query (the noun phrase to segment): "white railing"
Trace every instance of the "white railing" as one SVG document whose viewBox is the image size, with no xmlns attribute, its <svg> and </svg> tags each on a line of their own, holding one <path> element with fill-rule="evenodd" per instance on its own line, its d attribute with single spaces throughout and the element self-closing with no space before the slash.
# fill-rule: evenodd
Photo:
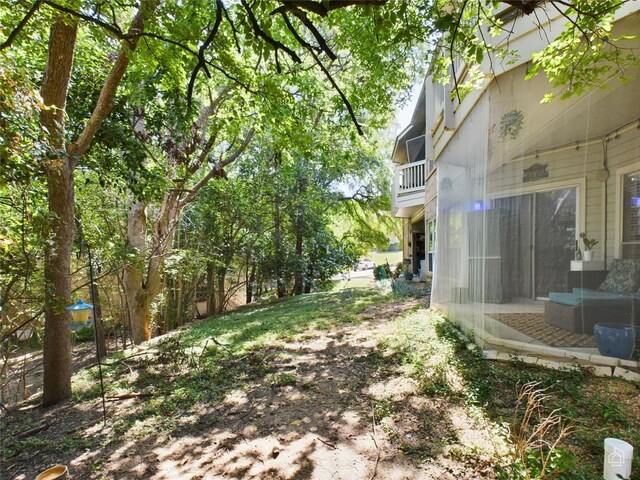
<svg viewBox="0 0 640 480">
<path fill-rule="evenodd" d="M 395 173 L 397 187 L 396 192 L 398 196 L 418 191 L 424 189 L 426 176 L 425 173 L 425 168 L 426 160 L 421 160 L 423 161 L 414 162 L 398 166 Z"/>
</svg>

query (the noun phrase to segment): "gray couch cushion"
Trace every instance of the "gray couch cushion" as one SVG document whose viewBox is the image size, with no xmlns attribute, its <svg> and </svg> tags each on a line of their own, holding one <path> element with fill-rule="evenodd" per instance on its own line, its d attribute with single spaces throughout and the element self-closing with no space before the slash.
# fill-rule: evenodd
<svg viewBox="0 0 640 480">
<path fill-rule="evenodd" d="M 608 292 L 629 293 L 635 293 L 640 287 L 640 259 L 614 259 L 606 278 L 597 290 Z"/>
</svg>

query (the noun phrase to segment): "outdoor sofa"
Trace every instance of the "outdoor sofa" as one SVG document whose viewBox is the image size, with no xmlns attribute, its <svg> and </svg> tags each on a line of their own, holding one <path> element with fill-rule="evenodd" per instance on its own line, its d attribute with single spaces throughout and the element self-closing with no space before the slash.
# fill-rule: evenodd
<svg viewBox="0 0 640 480">
<path fill-rule="evenodd" d="M 640 325 L 640 259 L 614 259 L 606 278 L 597 290 L 581 288 L 574 288 L 571 293 L 550 292 L 549 301 L 545 302 L 544 318 L 546 323 L 575 333 L 592 334 L 594 325 L 598 323 L 611 323 L 635 325 Z"/>
</svg>

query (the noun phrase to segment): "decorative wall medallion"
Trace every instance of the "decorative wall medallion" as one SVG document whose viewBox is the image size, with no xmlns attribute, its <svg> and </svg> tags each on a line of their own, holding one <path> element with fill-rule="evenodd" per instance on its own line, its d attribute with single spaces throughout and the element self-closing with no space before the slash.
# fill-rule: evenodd
<svg viewBox="0 0 640 480">
<path fill-rule="evenodd" d="M 500 138 L 507 138 L 516 139 L 520 132 L 522 128 L 523 124 L 524 115 L 522 111 L 515 109 L 511 111 L 506 113 L 501 117 L 500 126 Z"/>
<path fill-rule="evenodd" d="M 550 177 L 547 168 L 549 164 L 535 164 L 523 170 L 523 182 L 529 182 L 538 180 Z"/>
</svg>

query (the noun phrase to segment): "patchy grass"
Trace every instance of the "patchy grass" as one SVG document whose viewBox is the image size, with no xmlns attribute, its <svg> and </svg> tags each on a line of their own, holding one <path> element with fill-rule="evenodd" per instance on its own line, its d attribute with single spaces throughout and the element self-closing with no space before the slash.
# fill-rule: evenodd
<svg viewBox="0 0 640 480">
<path fill-rule="evenodd" d="M 159 338 L 142 347 L 108 359 L 103 370 L 107 395 L 148 394 L 140 398 L 108 402 L 107 428 L 102 428 L 99 384 L 96 367 L 74 375 L 74 400 L 49 410 L 36 409 L 4 419 L 8 434 L 1 448 L 0 470 L 9 471 L 8 478 L 33 478 L 41 468 L 57 462 L 73 465 L 76 478 L 187 478 L 248 477 L 250 468 L 264 468 L 262 478 L 308 478 L 323 461 L 339 470 L 339 452 L 347 452 L 343 478 L 371 478 L 371 469 L 353 473 L 349 468 L 357 463 L 365 465 L 382 450 L 377 479 L 399 478 L 393 468 L 403 468 L 403 478 L 481 478 L 503 480 L 542 478 L 570 480 L 602 478 L 602 440 L 610 435 L 640 446 L 640 391 L 637 386 L 620 380 L 595 378 L 578 369 L 560 372 L 519 363 L 486 362 L 456 326 L 432 311 L 420 308 L 417 300 L 397 299 L 376 289 L 358 290 L 347 289 L 266 302 L 192 324 L 187 328 Z M 549 427 L 535 442 L 562 439 L 553 449 L 526 439 L 535 426 L 546 422 Z M 34 436 L 21 437 L 19 433 L 49 422 L 51 427 Z M 572 425 L 571 435 L 562 437 L 562 425 Z M 159 466 L 175 468 L 169 473 L 157 473 Z M 349 456 L 355 451 L 363 452 L 356 463 Z M 563 422 L 554 423 L 553 411 Z M 276 465 L 287 458 L 288 466 Z"/>
<path fill-rule="evenodd" d="M 223 404 L 230 392 L 246 390 L 257 382 L 266 382 L 274 389 L 295 385 L 299 380 L 294 373 L 276 372 L 272 362 L 280 356 L 283 344 L 310 330 L 329 330 L 337 325 L 354 323 L 358 321 L 357 315 L 368 307 L 386 300 L 384 294 L 376 290 L 363 290 L 344 289 L 330 293 L 321 293 L 270 301 L 247 307 L 191 325 L 188 329 L 152 340 L 142 351 L 136 350 L 112 356 L 104 366 L 105 392 L 108 397 L 142 393 L 152 395 L 110 421 L 108 434 L 99 441 L 107 445 L 125 441 L 141 441 L 160 432 L 171 432 L 182 428 L 204 408 L 210 405 Z M 22 452 L 37 449 L 48 450 L 53 457 L 75 449 L 82 450 L 98 447 L 96 440 L 73 433 L 62 440 L 41 436 L 6 442 L 3 446 L 2 455 L 10 458 Z M 73 402 L 79 405 L 98 404 L 100 389 L 97 368 L 80 371 L 73 379 Z M 300 382 L 302 387 L 308 390 L 314 388 L 310 382 Z"/>
<path fill-rule="evenodd" d="M 434 400 L 463 406 L 469 415 L 481 424 L 489 425 L 497 440 L 494 450 L 497 478 L 507 480 L 531 478 L 591 479 L 602 478 L 603 440 L 608 437 L 620 438 L 636 446 L 640 445 L 639 386 L 616 379 L 596 378 L 577 368 L 567 371 L 556 371 L 521 363 L 500 363 L 483 360 L 478 349 L 468 348 L 470 342 L 459 328 L 436 313 L 424 310 L 393 321 L 379 345 L 396 353 L 398 361 L 418 384 L 421 392 Z M 557 424 L 549 428 L 543 438 L 522 442 L 522 437 L 528 438 L 536 426 L 544 423 L 555 411 L 558 415 Z M 537 395 L 538 399 L 531 417 L 524 425 L 525 403 Z M 413 446 L 406 453 L 422 455 L 424 450 Z M 525 385 L 536 394 L 519 396 Z M 569 425 L 569 435 L 562 439 L 561 429 Z M 561 438 L 555 449 L 547 448 L 550 443 Z M 640 464 L 637 447 L 633 464 Z M 474 453 L 463 449 L 458 454 L 467 456 Z M 634 479 L 640 479 L 637 468 Z"/>
<path fill-rule="evenodd" d="M 202 346 L 210 339 L 214 338 L 219 342 L 227 345 L 230 352 L 236 355 L 245 353 L 250 350 L 258 350 L 268 345 L 273 346 L 290 339 L 309 329 L 327 329 L 336 324 L 355 322 L 357 314 L 374 304 L 383 302 L 386 298 L 382 293 L 372 289 L 346 289 L 335 292 L 318 293 L 279 300 L 272 300 L 262 305 L 241 309 L 192 326 L 182 337 L 187 344 L 194 346 Z"/>
</svg>

